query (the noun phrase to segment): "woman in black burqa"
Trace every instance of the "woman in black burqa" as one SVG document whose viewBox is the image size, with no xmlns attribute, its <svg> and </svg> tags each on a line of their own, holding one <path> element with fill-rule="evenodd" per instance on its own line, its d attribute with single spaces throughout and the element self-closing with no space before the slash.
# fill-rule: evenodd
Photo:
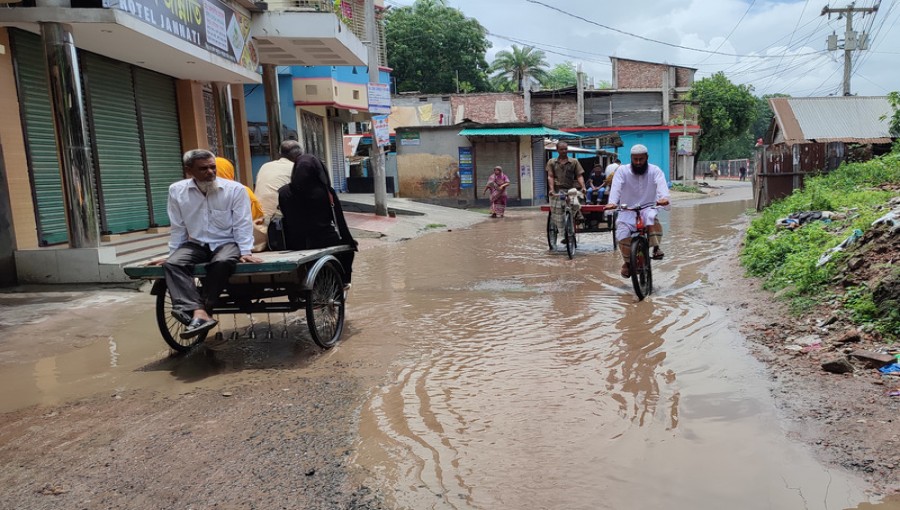
<svg viewBox="0 0 900 510">
<path fill-rule="evenodd" d="M 358 243 L 352 238 L 335 191 L 330 186 L 328 175 L 321 161 L 313 155 L 305 154 L 296 159 L 292 172 L 290 183 L 279 189 L 279 207 L 283 215 L 284 232 L 287 250 L 315 249 L 341 245 L 350 245 L 354 250 L 334 254 L 345 270 L 345 284 L 351 283 L 352 264 Z"/>
</svg>

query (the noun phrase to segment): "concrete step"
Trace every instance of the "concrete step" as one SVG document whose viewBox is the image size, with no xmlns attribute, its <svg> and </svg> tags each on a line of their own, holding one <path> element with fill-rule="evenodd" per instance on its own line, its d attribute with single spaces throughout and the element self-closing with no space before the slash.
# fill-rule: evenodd
<svg viewBox="0 0 900 510">
<path fill-rule="evenodd" d="M 168 249 L 169 234 L 161 237 L 150 237 L 123 244 L 113 245 L 116 250 L 117 257 L 123 256 L 143 251 L 149 249 L 154 249 L 161 246 Z"/>
<path fill-rule="evenodd" d="M 165 257 L 168 253 L 168 243 L 164 243 L 153 246 L 149 246 L 143 249 L 131 251 L 127 253 L 121 253 L 117 254 L 116 261 L 118 265 L 123 266 L 145 260 L 150 260 Z"/>
</svg>

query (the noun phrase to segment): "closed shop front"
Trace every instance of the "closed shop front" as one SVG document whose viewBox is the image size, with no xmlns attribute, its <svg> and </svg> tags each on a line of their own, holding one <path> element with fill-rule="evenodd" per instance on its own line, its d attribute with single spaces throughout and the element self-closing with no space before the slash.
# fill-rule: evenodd
<svg viewBox="0 0 900 510">
<path fill-rule="evenodd" d="M 518 164 L 518 141 L 479 142 L 475 142 L 475 167 L 477 196 L 481 195 L 495 166 L 501 166 L 504 172 L 509 178 L 511 182 L 507 192 L 510 199 L 520 199 Z"/>
<path fill-rule="evenodd" d="M 181 148 L 174 79 L 148 70 L 85 52 L 80 53 L 91 149 L 102 234 L 113 234 L 146 229 L 152 226 L 167 226 L 166 203 L 168 185 L 182 178 Z M 34 184 L 40 244 L 45 245 L 67 241 L 59 168 L 45 73 L 45 65 L 40 38 L 30 33 L 15 31 L 15 46 L 20 100 L 23 105 L 23 122 L 29 147 L 30 170 Z"/>
<path fill-rule="evenodd" d="M 534 176 L 534 203 L 543 204 L 547 202 L 547 188 L 548 182 L 546 170 L 546 152 L 544 146 L 544 140 L 541 138 L 535 140 L 532 144 L 533 176 Z"/>
</svg>

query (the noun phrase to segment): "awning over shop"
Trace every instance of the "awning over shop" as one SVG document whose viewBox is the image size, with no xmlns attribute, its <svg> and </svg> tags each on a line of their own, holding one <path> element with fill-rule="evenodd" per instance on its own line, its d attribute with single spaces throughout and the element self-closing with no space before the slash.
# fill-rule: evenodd
<svg viewBox="0 0 900 510">
<path fill-rule="evenodd" d="M 532 125 L 528 126 L 489 126 L 468 127 L 459 132 L 459 136 L 535 136 L 572 139 L 581 137 L 580 135 L 569 133 L 551 128 L 541 125 Z"/>
</svg>

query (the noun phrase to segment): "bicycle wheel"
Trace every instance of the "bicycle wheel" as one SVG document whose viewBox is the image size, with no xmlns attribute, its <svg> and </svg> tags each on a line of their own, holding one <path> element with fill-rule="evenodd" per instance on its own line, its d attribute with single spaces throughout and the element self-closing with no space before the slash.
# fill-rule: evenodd
<svg viewBox="0 0 900 510">
<path fill-rule="evenodd" d="M 564 241 L 566 245 L 566 249 L 569 259 L 573 259 L 577 245 L 577 241 L 575 233 L 574 224 L 571 212 L 567 210 L 564 217 L 565 236 Z"/>
<path fill-rule="evenodd" d="M 638 299 L 641 300 L 650 295 L 652 291 L 652 274 L 648 240 L 642 236 L 636 236 L 631 243 L 630 267 L 633 286 Z"/>
<path fill-rule="evenodd" d="M 161 334 L 164 340 L 175 352 L 182 353 L 186 352 L 206 339 L 208 332 L 204 332 L 190 339 L 180 339 L 180 333 L 187 327 L 171 315 L 173 302 L 167 289 L 163 286 L 160 293 L 156 297 L 156 317 L 158 326 Z"/>
<path fill-rule="evenodd" d="M 317 345 L 324 349 L 328 349 L 334 346 L 339 340 L 343 330 L 345 314 L 345 304 L 343 294 L 343 280 L 340 272 L 333 262 L 330 262 L 320 268 L 314 279 L 313 288 L 306 293 L 306 310 L 307 324 L 313 340 Z"/>
<path fill-rule="evenodd" d="M 552 211 L 548 213 L 547 224 L 547 239 L 550 250 L 555 250 L 557 242 L 558 236 L 558 232 L 556 226 L 553 221 L 552 216 L 553 216 Z"/>
</svg>

